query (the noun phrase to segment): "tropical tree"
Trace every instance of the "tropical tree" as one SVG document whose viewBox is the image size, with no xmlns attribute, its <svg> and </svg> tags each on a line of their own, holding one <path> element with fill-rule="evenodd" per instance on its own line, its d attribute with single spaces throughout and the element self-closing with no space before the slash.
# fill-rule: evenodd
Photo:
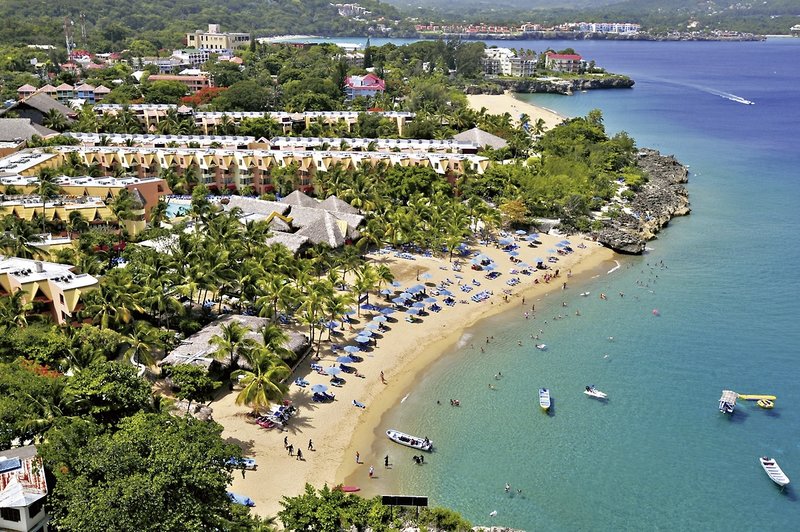
<svg viewBox="0 0 800 532">
<path fill-rule="evenodd" d="M 252 408 L 254 412 L 259 412 L 268 408 L 272 402 L 281 400 L 288 389 L 287 385 L 282 381 L 291 375 L 291 369 L 274 353 L 263 347 L 257 347 L 251 356 L 252 364 L 252 370 L 239 370 L 233 373 L 231 377 L 234 381 L 238 381 L 243 387 L 235 399 L 237 405 L 246 405 Z"/>
<path fill-rule="evenodd" d="M 53 108 L 48 110 L 44 115 L 42 119 L 42 124 L 46 127 L 59 132 L 62 132 L 68 128 L 68 122 L 65 116 L 57 109 Z"/>
<path fill-rule="evenodd" d="M 47 220 L 46 213 L 46 207 L 47 201 L 51 200 L 57 196 L 60 192 L 60 187 L 53 172 L 50 168 L 43 168 L 38 172 L 38 176 L 37 190 L 42 202 L 42 231 L 46 232 L 45 224 Z"/>
<path fill-rule="evenodd" d="M 231 321 L 220 326 L 220 334 L 214 336 L 210 339 L 209 343 L 217 348 L 213 354 L 214 358 L 219 359 L 229 358 L 229 367 L 233 370 L 239 356 L 246 350 L 255 346 L 257 343 L 246 335 L 252 331 L 248 327 L 235 320 Z"/>
</svg>

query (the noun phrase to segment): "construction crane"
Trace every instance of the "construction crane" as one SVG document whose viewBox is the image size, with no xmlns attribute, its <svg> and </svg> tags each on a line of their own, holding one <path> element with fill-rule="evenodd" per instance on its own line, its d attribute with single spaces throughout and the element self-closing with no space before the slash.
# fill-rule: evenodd
<svg viewBox="0 0 800 532">
<path fill-rule="evenodd" d="M 74 23 L 69 17 L 65 17 L 64 22 L 64 29 L 66 45 L 67 55 L 69 56 L 75 47 L 73 36 L 73 29 Z"/>
</svg>

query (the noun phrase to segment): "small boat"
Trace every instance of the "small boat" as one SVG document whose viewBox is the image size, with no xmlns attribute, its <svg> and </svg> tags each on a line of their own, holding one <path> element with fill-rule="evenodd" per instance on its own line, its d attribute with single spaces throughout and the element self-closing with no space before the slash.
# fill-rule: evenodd
<svg viewBox="0 0 800 532">
<path fill-rule="evenodd" d="M 580 296 L 585 297 L 589 296 L 590 294 L 590 292 L 583 292 L 579 294 Z"/>
<path fill-rule="evenodd" d="M 544 351 L 547 349 L 547 345 L 542 343 L 543 344 L 536 344 L 535 348 L 536 347 L 539 350 Z"/>
<path fill-rule="evenodd" d="M 334 490 L 335 490 L 347 493 L 351 493 L 360 491 L 360 488 L 358 486 L 344 485 L 340 485 L 334 488 Z"/>
<path fill-rule="evenodd" d="M 772 400 L 766 399 L 760 399 L 762 400 L 758 400 L 756 404 L 760 407 L 764 409 L 770 409 L 774 408 L 774 403 Z"/>
<path fill-rule="evenodd" d="M 598 390 L 592 385 L 585 387 L 584 394 L 599 399 L 607 399 L 607 394 Z"/>
<path fill-rule="evenodd" d="M 774 459 L 767 457 L 761 457 L 759 460 L 764 470 L 773 482 L 782 487 L 787 485 L 791 482 Z"/>
<path fill-rule="evenodd" d="M 551 401 L 549 389 L 545 388 L 540 388 L 538 394 L 539 392 L 539 402 L 540 406 L 545 412 L 549 410 L 551 406 Z"/>
<path fill-rule="evenodd" d="M 386 434 L 389 439 L 397 443 L 420 450 L 427 451 L 432 451 L 432 442 L 426 438 L 422 438 L 406 434 L 396 430 L 391 429 L 386 431 Z"/>
</svg>

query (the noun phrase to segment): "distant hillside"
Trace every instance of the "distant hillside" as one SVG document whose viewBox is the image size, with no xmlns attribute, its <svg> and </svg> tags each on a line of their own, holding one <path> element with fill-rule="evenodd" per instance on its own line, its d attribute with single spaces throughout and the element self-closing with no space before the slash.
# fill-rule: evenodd
<svg viewBox="0 0 800 532">
<path fill-rule="evenodd" d="M 120 50 L 132 39 L 151 39 L 166 47 L 179 45 L 182 32 L 208 27 L 208 23 L 221 23 L 223 31 L 250 31 L 258 35 L 297 34 L 310 33 L 328 35 L 365 34 L 368 24 L 339 16 L 328 0 L 0 0 L 0 43 L 21 43 L 58 44 L 64 41 L 64 18 L 69 17 L 75 24 L 74 28 L 75 42 L 81 47 L 83 43 L 80 25 L 80 15 L 84 13 L 88 42 L 93 50 Z M 401 18 L 395 7 L 373 0 L 359 0 L 359 4 L 372 11 L 374 16 L 384 16 L 391 19 Z"/>
</svg>

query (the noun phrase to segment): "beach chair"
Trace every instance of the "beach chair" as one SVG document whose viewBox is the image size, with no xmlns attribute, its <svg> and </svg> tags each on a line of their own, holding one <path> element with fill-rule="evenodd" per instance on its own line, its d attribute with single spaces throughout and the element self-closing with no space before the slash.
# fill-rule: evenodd
<svg viewBox="0 0 800 532">
<path fill-rule="evenodd" d="M 366 408 L 366 406 L 365 404 L 355 400 L 352 401 L 353 406 L 364 409 Z"/>
<path fill-rule="evenodd" d="M 338 377 L 333 376 L 330 380 L 330 384 L 337 387 L 340 387 L 347 383 L 346 382 L 345 379 Z"/>
<path fill-rule="evenodd" d="M 309 383 L 309 382 L 299 377 L 294 381 L 294 384 L 300 387 L 306 387 Z"/>
<path fill-rule="evenodd" d="M 356 369 L 354 367 L 348 366 L 344 364 L 340 364 L 340 368 L 346 373 L 355 373 L 356 371 Z"/>
</svg>

